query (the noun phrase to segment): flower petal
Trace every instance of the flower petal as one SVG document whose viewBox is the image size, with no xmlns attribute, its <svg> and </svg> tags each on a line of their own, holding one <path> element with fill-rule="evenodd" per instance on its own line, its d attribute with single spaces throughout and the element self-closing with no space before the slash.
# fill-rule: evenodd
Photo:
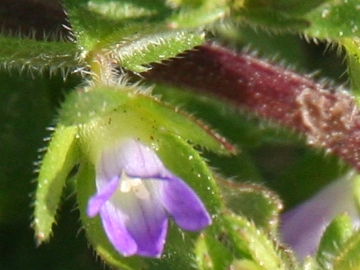
<svg viewBox="0 0 360 270">
<path fill-rule="evenodd" d="M 153 150 L 150 148 L 133 139 L 128 139 L 121 144 L 116 150 L 117 154 L 117 162 L 121 168 L 125 171 L 127 175 L 134 177 L 141 178 L 152 178 L 163 177 L 167 172 L 167 171 L 161 161 Z"/>
<path fill-rule="evenodd" d="M 95 195 L 90 198 L 88 203 L 87 214 L 89 217 L 93 217 L 98 214 L 101 208 L 110 198 L 113 195 L 117 188 L 119 183 L 119 177 L 114 177 L 113 179 L 106 184 L 103 188 L 102 187 L 100 190 L 98 186 L 98 191 Z"/>
<path fill-rule="evenodd" d="M 132 236 L 129 232 L 127 228 L 127 223 L 128 217 L 118 209 L 114 205 L 108 201 L 103 206 L 100 211 L 101 220 L 106 234 L 109 240 L 112 244 L 116 250 L 124 256 L 131 256 L 137 253 L 138 248 L 136 243 Z"/>
<path fill-rule="evenodd" d="M 148 198 L 140 198 L 134 191 L 124 192 L 118 192 L 109 200 L 119 214 L 113 216 L 113 219 L 122 219 L 118 221 L 124 224 L 128 233 L 127 237 L 131 237 L 136 244 L 137 248 L 136 254 L 143 256 L 153 257 L 157 257 L 161 256 L 165 242 L 168 222 L 167 213 L 153 191 L 156 187 L 158 180 L 144 180 L 142 185 L 147 189 Z M 111 235 L 116 233 L 109 231 L 104 227 L 110 240 L 121 253 L 125 255 L 125 251 L 120 248 L 125 245 L 121 244 L 122 239 L 115 238 Z"/>
<path fill-rule="evenodd" d="M 172 217 L 178 226 L 186 230 L 193 231 L 198 231 L 211 224 L 211 218 L 205 207 L 200 199 L 194 191 L 186 184 L 181 180 L 174 176 L 166 181 L 161 181 L 162 188 L 160 192 L 161 200 L 165 208 Z"/>
</svg>

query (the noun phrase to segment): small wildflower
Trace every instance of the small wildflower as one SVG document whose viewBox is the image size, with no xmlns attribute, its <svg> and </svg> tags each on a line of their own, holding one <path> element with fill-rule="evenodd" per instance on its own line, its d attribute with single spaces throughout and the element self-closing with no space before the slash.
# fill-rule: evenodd
<svg viewBox="0 0 360 270">
<path fill-rule="evenodd" d="M 190 231 L 198 231 L 211 224 L 211 218 L 197 194 L 185 183 L 166 168 L 152 149 L 133 139 L 127 139 L 120 142 L 114 147 L 103 152 L 96 167 L 96 181 L 97 193 L 89 199 L 87 211 L 88 216 L 93 217 L 99 213 L 102 221 L 103 227 L 108 238 L 116 250 L 124 256 L 139 255 L 149 257 L 160 257 L 164 247 L 168 224 L 168 216 L 169 214 L 180 228 Z"/>
</svg>

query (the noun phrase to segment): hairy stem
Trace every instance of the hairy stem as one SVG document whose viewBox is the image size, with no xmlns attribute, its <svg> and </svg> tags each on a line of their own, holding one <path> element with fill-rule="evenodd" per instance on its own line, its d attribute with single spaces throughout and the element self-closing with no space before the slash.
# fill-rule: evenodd
<svg viewBox="0 0 360 270">
<path fill-rule="evenodd" d="M 244 52 L 236 53 L 215 45 L 207 44 L 192 51 L 187 52 L 179 57 L 160 64 L 154 64 L 151 70 L 142 74 L 146 78 L 170 84 L 183 86 L 196 91 L 212 94 L 229 101 L 235 105 L 267 119 L 275 121 L 305 135 L 309 144 L 317 147 L 321 147 L 339 156 L 360 171 L 360 118 L 359 111 L 355 104 L 354 97 L 345 91 L 323 83 L 318 83 L 309 77 L 298 74 L 281 66 L 277 66 L 256 58 Z"/>
</svg>

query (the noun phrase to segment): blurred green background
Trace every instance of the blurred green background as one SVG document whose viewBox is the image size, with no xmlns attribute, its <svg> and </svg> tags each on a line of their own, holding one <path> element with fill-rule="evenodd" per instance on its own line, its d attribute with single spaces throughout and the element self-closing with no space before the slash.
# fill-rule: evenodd
<svg viewBox="0 0 360 270">
<path fill-rule="evenodd" d="M 36 185 L 35 163 L 43 153 L 38 151 L 46 146 L 44 139 L 51 134 L 46 128 L 51 126 L 56 110 L 67 92 L 74 88 L 81 81 L 77 75 L 71 75 L 64 81 L 60 74 L 49 77 L 48 73 L 31 75 L 26 71 L 0 69 L 0 266 L 0 270 L 65 269 L 104 269 L 103 265 L 88 246 L 79 221 L 74 195 L 69 182 L 58 218 L 58 224 L 54 226 L 54 234 L 50 242 L 37 247 L 31 226 L 33 195 Z M 241 146 L 242 152 L 238 157 L 228 158 L 221 158 L 208 154 L 210 164 L 226 177 L 231 177 L 238 181 L 263 183 L 279 192 L 288 207 L 294 205 L 313 193 L 341 172 L 344 168 L 336 158 L 324 155 L 320 150 L 309 150 L 300 139 L 276 140 L 277 133 L 282 139 L 281 132 L 271 129 L 262 128 L 263 124 L 257 119 L 241 115 L 237 110 L 214 111 L 210 105 L 196 101 L 185 104 L 180 95 L 174 95 L 168 99 L 179 99 L 179 103 L 199 117 L 210 123 L 219 131 L 233 142 Z M 231 48 L 238 49 L 247 48 L 258 53 L 260 58 L 283 60 L 285 64 L 305 73 L 320 71 L 319 78 L 330 78 L 338 83 L 346 83 L 344 56 L 325 44 L 310 44 L 297 35 L 285 34 L 273 35 L 243 27 L 228 27 L 221 27 L 208 38 L 216 39 Z M 27 35 L 32 31 L 58 33 L 64 18 L 56 1 L 21 0 L 12 6 L 12 1 L 0 0 L 0 23 L 4 34 Z M 269 129 L 273 135 L 265 137 Z M 41 38 L 42 34 L 38 34 L 35 38 Z M 253 142 L 246 141 L 251 137 Z M 260 133 L 254 137 L 255 131 Z M 233 117 L 226 117 L 231 113 Z"/>
</svg>

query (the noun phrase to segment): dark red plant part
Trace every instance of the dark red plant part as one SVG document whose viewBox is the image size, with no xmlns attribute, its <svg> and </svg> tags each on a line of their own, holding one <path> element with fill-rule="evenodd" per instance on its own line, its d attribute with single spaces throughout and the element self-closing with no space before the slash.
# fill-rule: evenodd
<svg viewBox="0 0 360 270">
<path fill-rule="evenodd" d="M 19 37 L 28 37 L 35 38 L 39 40 L 45 39 L 56 40 L 68 36 L 69 30 L 61 25 L 69 25 L 60 0 L 55 0 L 4 0 L 0 1 L 0 24 L 1 34 Z"/>
<path fill-rule="evenodd" d="M 176 58 L 161 64 L 154 64 L 151 70 L 142 74 L 145 78 L 174 85 L 183 86 L 196 91 L 212 94 L 229 101 L 235 105 L 270 120 L 275 121 L 305 135 L 309 144 L 317 147 L 321 147 L 339 156 L 360 171 L 360 118 L 359 111 L 355 104 L 354 97 L 345 91 L 322 83 L 317 83 L 311 77 L 300 75 L 287 69 L 256 58 L 244 52 L 236 53 L 215 45 L 207 44 L 196 49 L 185 53 Z"/>
</svg>

